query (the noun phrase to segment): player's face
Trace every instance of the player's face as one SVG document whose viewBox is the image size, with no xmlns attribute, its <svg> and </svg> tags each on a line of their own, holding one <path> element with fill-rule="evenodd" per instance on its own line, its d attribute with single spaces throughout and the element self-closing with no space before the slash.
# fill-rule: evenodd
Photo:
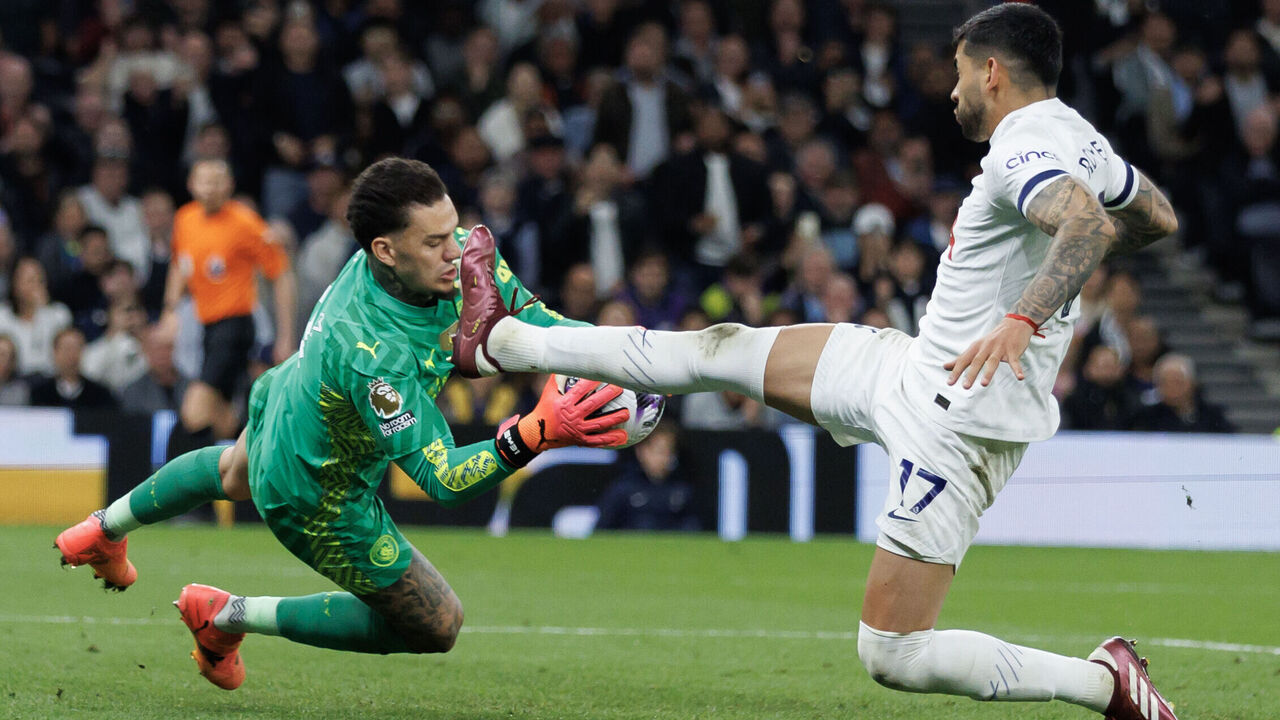
<svg viewBox="0 0 1280 720">
<path fill-rule="evenodd" d="M 454 262 L 460 258 L 461 250 L 452 235 L 458 221 L 458 215 L 450 198 L 446 195 L 442 200 L 429 206 L 417 204 L 410 206 L 408 227 L 392 240 L 395 273 L 412 291 L 450 298 L 455 293 L 454 283 L 458 272 Z"/>
<path fill-rule="evenodd" d="M 951 93 L 951 100 L 956 104 L 955 115 L 965 137 L 976 142 L 986 141 L 990 137 L 985 128 L 986 111 L 982 89 L 983 66 L 978 64 L 964 52 L 966 42 L 962 40 L 957 47 L 955 55 L 955 63 L 957 71 L 957 82 Z"/>
</svg>

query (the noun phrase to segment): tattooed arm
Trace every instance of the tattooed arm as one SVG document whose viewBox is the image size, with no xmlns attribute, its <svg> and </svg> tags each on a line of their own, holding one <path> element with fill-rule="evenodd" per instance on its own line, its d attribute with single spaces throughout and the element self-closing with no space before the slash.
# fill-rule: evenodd
<svg viewBox="0 0 1280 720">
<path fill-rule="evenodd" d="M 1065 175 L 1053 181 L 1026 206 L 1026 218 L 1054 240 L 1040 268 L 1010 312 L 1029 318 L 1039 327 L 1071 298 L 1075 296 L 1105 256 L 1116 245 L 1117 235 L 1112 222 L 1100 203 L 1084 183 L 1070 176 Z"/>
<path fill-rule="evenodd" d="M 1048 253 L 1036 274 L 1009 312 L 1020 317 L 1006 317 L 989 333 L 944 367 L 951 372 L 948 383 L 953 384 L 965 374 L 964 388 L 970 388 L 981 372 L 983 387 L 989 384 L 1001 362 L 1009 363 L 1019 381 L 1025 377 L 1019 360 L 1035 330 L 1047 320 L 1069 299 L 1075 296 L 1117 240 L 1116 231 L 1111 220 L 1098 200 L 1084 183 L 1069 175 L 1063 175 L 1049 183 L 1027 206 L 1025 216 L 1042 231 L 1054 238 Z"/>
<path fill-rule="evenodd" d="M 1146 177 L 1138 172 L 1139 187 L 1134 199 L 1122 209 L 1108 212 L 1116 229 L 1117 239 L 1107 256 L 1133 252 L 1177 231 L 1178 221 L 1172 206 L 1160 190 Z"/>
</svg>

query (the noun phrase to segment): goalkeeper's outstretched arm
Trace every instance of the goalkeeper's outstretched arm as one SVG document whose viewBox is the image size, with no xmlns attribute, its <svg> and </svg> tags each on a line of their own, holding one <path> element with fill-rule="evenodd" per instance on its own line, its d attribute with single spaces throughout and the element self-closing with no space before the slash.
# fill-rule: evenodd
<svg viewBox="0 0 1280 720">
<path fill-rule="evenodd" d="M 1108 252 L 1108 256 L 1131 253 L 1178 231 L 1178 219 L 1167 197 L 1142 173 L 1136 171 L 1139 179 L 1139 186 L 1134 199 L 1123 208 L 1108 212 L 1116 232 L 1116 238 Z"/>
</svg>

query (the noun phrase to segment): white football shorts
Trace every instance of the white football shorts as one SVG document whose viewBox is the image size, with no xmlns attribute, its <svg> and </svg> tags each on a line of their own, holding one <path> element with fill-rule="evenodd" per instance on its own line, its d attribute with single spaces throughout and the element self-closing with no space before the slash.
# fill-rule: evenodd
<svg viewBox="0 0 1280 720">
<path fill-rule="evenodd" d="M 902 387 L 908 349 L 913 339 L 900 331 L 837 323 L 819 358 L 810 397 L 815 420 L 843 446 L 872 441 L 884 447 L 890 459 L 889 493 L 878 519 L 878 546 L 893 553 L 928 562 L 958 566 L 978 530 L 979 519 L 1014 472 L 1028 443 L 993 440 L 957 433 L 938 424 L 908 402 Z"/>
</svg>

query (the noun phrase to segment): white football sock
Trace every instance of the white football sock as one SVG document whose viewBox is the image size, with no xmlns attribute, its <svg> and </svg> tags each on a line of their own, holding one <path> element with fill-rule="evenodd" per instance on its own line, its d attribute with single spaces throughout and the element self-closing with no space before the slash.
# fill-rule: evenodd
<svg viewBox="0 0 1280 720">
<path fill-rule="evenodd" d="M 237 633 L 245 632 L 279 636 L 280 632 L 277 622 L 276 613 L 281 597 L 263 596 L 250 597 L 233 595 L 213 619 L 214 626 L 226 632 Z"/>
<path fill-rule="evenodd" d="M 504 318 L 493 327 L 487 343 L 487 350 L 507 372 L 552 372 L 604 381 L 644 392 L 667 394 L 728 390 L 739 392 L 762 402 L 765 365 L 780 328 L 755 328 L 734 324 L 719 324 L 697 332 L 652 331 L 641 327 L 537 327 L 512 318 Z"/>
<path fill-rule="evenodd" d="M 982 633 L 960 630 L 927 630 L 903 634 L 880 631 L 860 623 L 858 642 L 859 657 L 877 682 L 895 689 L 913 692 L 962 695 L 979 700 L 1024 701 L 1045 701 L 1056 699 L 1104 712 L 1111 699 L 1114 682 L 1109 671 L 1100 664 L 1010 644 Z"/>
<path fill-rule="evenodd" d="M 110 504 L 99 517 L 103 529 L 108 538 L 112 540 L 118 540 L 122 538 L 129 532 L 143 526 L 141 522 L 137 520 L 130 508 L 130 497 L 132 490 Z"/>
</svg>

